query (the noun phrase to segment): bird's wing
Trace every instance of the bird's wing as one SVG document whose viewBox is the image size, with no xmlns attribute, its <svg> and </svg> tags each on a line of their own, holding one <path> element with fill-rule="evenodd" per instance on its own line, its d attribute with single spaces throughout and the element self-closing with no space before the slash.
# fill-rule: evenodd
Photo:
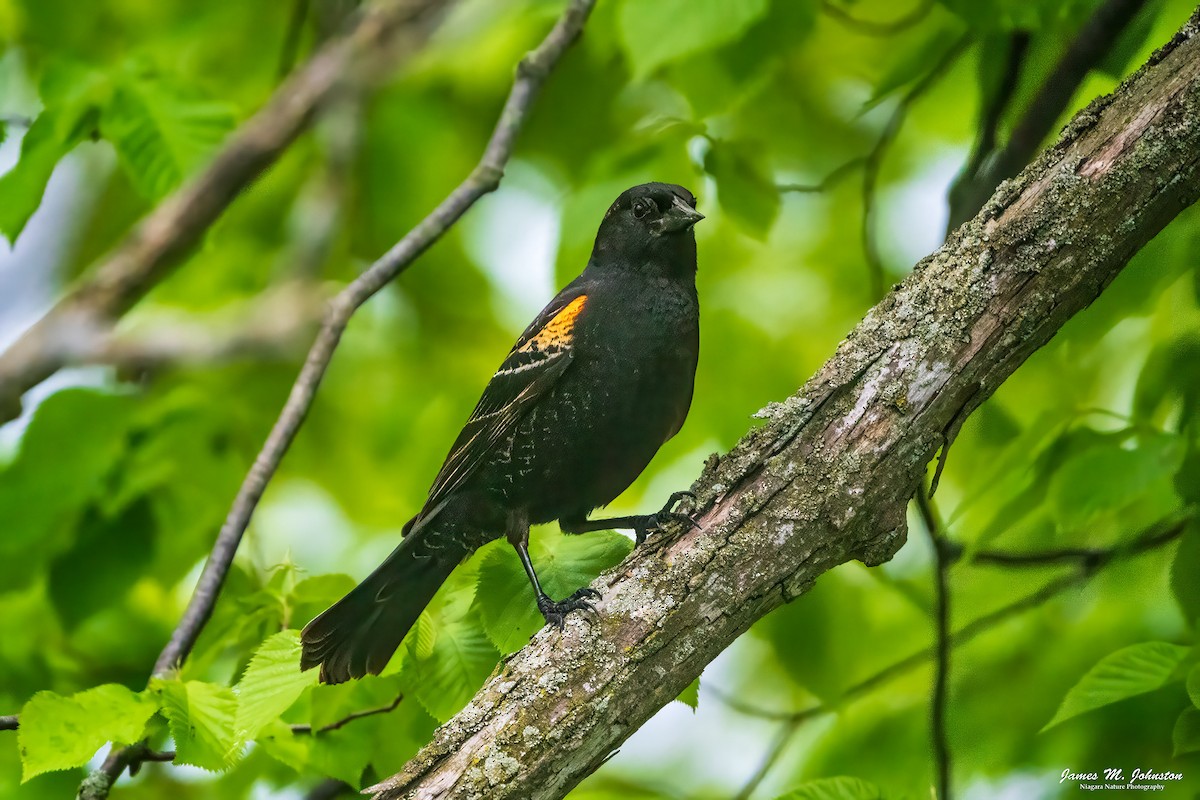
<svg viewBox="0 0 1200 800">
<path fill-rule="evenodd" d="M 466 481 L 485 460 L 496 444 L 502 441 L 533 404 L 551 388 L 571 362 L 573 356 L 575 323 L 589 300 L 582 288 L 567 287 L 547 306 L 522 334 L 500 367 L 485 388 L 481 398 L 454 444 L 431 489 L 421 517 Z"/>
</svg>

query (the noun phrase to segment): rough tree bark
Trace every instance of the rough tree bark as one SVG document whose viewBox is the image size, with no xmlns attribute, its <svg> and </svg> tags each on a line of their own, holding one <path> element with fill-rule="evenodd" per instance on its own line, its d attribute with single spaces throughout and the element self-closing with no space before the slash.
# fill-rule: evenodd
<svg viewBox="0 0 1200 800">
<path fill-rule="evenodd" d="M 1054 146 L 1014 180 L 1001 185 L 992 200 L 865 317 L 816 376 L 789 400 L 763 410 L 768 423 L 748 434 L 728 456 L 711 459 L 695 486 L 701 528 L 651 542 L 593 585 L 604 593 L 598 618 L 573 617 L 562 634 L 548 627 L 495 672 L 468 706 L 437 732 L 401 773 L 374 788 L 377 798 L 557 799 L 599 766 L 618 745 L 685 687 L 722 650 L 766 613 L 804 593 L 822 572 L 854 558 L 872 566 L 889 559 L 905 540 L 905 508 L 933 455 L 954 437 L 963 420 L 1029 356 L 1108 285 L 1136 251 L 1200 194 L 1200 16 L 1199 11 L 1174 39 L 1111 96 L 1097 100 L 1075 117 Z"/>
</svg>

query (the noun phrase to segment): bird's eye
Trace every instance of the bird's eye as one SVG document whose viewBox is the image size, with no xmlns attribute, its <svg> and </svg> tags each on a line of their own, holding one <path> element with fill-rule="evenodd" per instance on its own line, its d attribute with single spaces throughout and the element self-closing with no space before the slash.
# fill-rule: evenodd
<svg viewBox="0 0 1200 800">
<path fill-rule="evenodd" d="M 635 217 L 642 218 L 646 216 L 654 208 L 654 204 L 650 201 L 646 199 L 638 199 L 633 206 L 633 212 Z"/>
</svg>

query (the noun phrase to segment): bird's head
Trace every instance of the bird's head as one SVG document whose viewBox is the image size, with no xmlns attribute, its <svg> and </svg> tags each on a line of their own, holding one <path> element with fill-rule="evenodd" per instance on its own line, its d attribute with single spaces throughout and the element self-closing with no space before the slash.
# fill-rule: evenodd
<svg viewBox="0 0 1200 800">
<path fill-rule="evenodd" d="M 690 191 L 678 185 L 662 183 L 647 183 L 630 188 L 621 194 L 606 213 L 599 230 L 593 252 L 593 261 L 613 263 L 618 262 L 638 267 L 655 267 L 694 272 L 696 255 L 693 226 L 705 217 L 695 210 L 696 199 Z"/>
</svg>

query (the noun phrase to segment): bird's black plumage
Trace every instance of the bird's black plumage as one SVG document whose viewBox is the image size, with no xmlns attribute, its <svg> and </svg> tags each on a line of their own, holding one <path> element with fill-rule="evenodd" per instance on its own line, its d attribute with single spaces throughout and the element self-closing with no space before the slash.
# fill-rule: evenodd
<svg viewBox="0 0 1200 800">
<path fill-rule="evenodd" d="M 420 512 L 405 525 L 403 542 L 368 578 L 303 630 L 303 669 L 320 665 L 323 682 L 338 682 L 381 670 L 453 567 L 481 545 L 505 535 L 514 545 L 534 587 L 538 606 L 548 621 L 560 625 L 568 612 L 589 607 L 590 588 L 556 603 L 542 591 L 527 554 L 529 525 L 557 520 L 565 533 L 577 533 L 614 527 L 634 528 L 640 542 L 648 530 L 673 517 L 674 497 L 660 513 L 609 520 L 587 520 L 589 512 L 614 500 L 644 469 L 661 445 L 680 429 L 690 406 L 699 347 L 699 310 L 695 284 L 696 245 L 692 227 L 700 218 L 691 192 L 675 184 L 649 183 L 626 190 L 604 215 L 587 268 L 546 306 L 520 337 L 490 382 L 448 455 Z"/>
</svg>

